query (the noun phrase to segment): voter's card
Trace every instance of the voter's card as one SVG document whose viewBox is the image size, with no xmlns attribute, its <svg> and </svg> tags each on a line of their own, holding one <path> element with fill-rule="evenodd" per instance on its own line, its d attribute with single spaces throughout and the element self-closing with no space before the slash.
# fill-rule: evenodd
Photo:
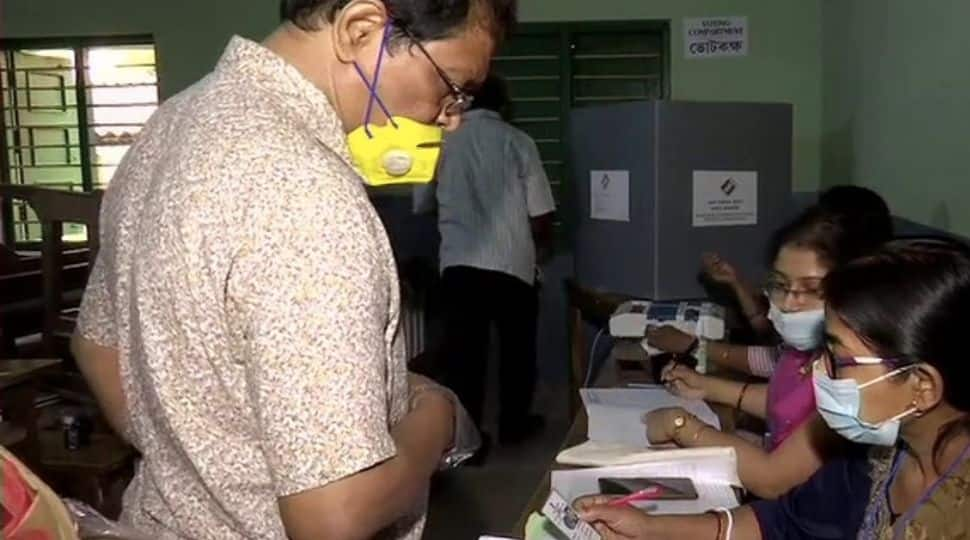
<svg viewBox="0 0 970 540">
<path fill-rule="evenodd" d="M 559 531 L 566 535 L 569 540 L 602 540 L 600 536 L 591 525 L 581 520 L 570 504 L 559 494 L 555 491 L 551 491 L 548 499 L 543 507 L 542 512 Z"/>
</svg>

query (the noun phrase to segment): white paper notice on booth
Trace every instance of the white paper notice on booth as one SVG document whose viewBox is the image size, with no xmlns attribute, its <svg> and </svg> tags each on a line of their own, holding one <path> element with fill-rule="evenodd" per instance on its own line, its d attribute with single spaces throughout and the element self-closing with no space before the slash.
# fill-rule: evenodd
<svg viewBox="0 0 970 540">
<path fill-rule="evenodd" d="M 758 224 L 758 171 L 706 171 L 698 170 L 693 172 L 693 215 L 692 227 L 745 226 Z"/>
<path fill-rule="evenodd" d="M 630 185 L 629 170 L 592 170 L 590 174 L 590 219 L 611 221 L 630 222 Z"/>
</svg>

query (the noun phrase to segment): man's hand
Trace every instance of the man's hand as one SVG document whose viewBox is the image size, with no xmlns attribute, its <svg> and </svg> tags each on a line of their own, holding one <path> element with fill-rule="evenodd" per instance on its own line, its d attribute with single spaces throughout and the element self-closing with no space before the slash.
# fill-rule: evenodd
<svg viewBox="0 0 970 540">
<path fill-rule="evenodd" d="M 739 284 L 740 280 L 737 271 L 730 263 L 725 260 L 717 253 L 706 253 L 702 255 L 702 268 L 705 275 L 714 282 L 734 287 Z"/>
<path fill-rule="evenodd" d="M 666 325 L 664 326 L 648 326 L 646 336 L 648 344 L 665 352 L 679 353 L 680 354 L 686 353 L 697 337 L 679 330 L 672 326 Z"/>
<path fill-rule="evenodd" d="M 409 411 L 416 411 L 420 409 L 427 419 L 432 419 L 431 425 L 446 428 L 448 442 L 454 441 L 455 420 L 457 409 L 461 406 L 450 391 L 425 376 L 409 372 L 408 376 L 409 382 Z M 452 445 L 448 444 L 443 453 L 450 449 Z"/>
<path fill-rule="evenodd" d="M 440 387 L 440 384 L 425 376 L 412 372 L 408 372 L 409 391 L 412 396 L 416 393 L 428 389 Z"/>
<path fill-rule="evenodd" d="M 427 407 L 436 408 L 446 406 L 450 437 L 448 446 L 443 452 L 442 460 L 439 467 L 445 469 L 456 467 L 473 455 L 481 447 L 481 437 L 475 424 L 454 393 L 446 388 L 423 376 L 415 374 L 409 374 L 409 378 L 411 397 L 411 411 L 415 410 L 427 400 L 435 400 Z M 437 414 L 443 414 L 445 410 L 440 408 Z"/>
</svg>

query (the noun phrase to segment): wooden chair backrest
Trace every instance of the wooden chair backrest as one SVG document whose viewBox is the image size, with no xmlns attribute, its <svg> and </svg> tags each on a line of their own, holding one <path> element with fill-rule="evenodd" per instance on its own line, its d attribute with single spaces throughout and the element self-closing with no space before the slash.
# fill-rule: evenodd
<svg viewBox="0 0 970 540">
<path fill-rule="evenodd" d="M 41 224 L 42 235 L 41 256 L 44 308 L 43 339 L 45 354 L 56 355 L 58 330 L 63 328 L 61 313 L 64 285 L 62 277 L 64 261 L 63 227 L 65 223 L 76 223 L 85 225 L 87 229 L 88 258 L 91 264 L 96 258 L 99 246 L 99 215 L 103 191 L 80 193 L 33 186 L 0 184 L 0 198 L 18 199 L 26 202 L 35 212 Z"/>
</svg>

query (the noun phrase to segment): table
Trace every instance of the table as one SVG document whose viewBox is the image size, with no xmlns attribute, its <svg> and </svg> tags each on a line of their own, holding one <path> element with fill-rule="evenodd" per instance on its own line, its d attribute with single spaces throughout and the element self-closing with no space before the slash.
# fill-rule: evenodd
<svg viewBox="0 0 970 540">
<path fill-rule="evenodd" d="M 0 360 L 0 390 L 6 390 L 14 386 L 30 382 L 40 376 L 50 372 L 53 367 L 57 366 L 61 363 L 61 359 L 30 359 L 26 360 Z"/>
<path fill-rule="evenodd" d="M 525 529 L 528 520 L 532 513 L 540 511 L 549 495 L 551 486 L 551 475 L 553 471 L 573 468 L 553 461 L 549 469 L 544 475 L 542 480 L 533 493 L 518 520 L 513 531 L 509 531 L 508 536 L 515 538 L 520 537 Z M 560 451 L 582 443 L 586 441 L 587 427 L 587 416 L 583 408 L 577 414 L 561 446 Z"/>
<path fill-rule="evenodd" d="M 29 467 L 35 467 L 38 454 L 37 412 L 34 402 L 38 392 L 38 379 L 53 372 L 62 362 L 58 359 L 33 359 L 29 360 L 0 360 L 0 407 L 4 414 L 4 421 L 0 426 L 0 444 L 8 448 L 18 447 L 17 456 Z"/>
<path fill-rule="evenodd" d="M 539 512 L 547 499 L 551 488 L 551 475 L 553 471 L 575 468 L 553 461 L 539 485 L 531 496 L 527 505 L 518 520 L 513 531 L 509 531 L 508 536 L 517 538 L 522 535 L 529 517 L 533 512 Z M 588 419 L 584 408 L 580 408 L 576 415 L 572 424 L 564 439 L 559 451 L 581 444 L 587 440 Z M 616 370 L 615 379 L 605 379 L 612 383 L 604 386 L 621 386 L 634 382 L 649 382 L 651 371 L 649 361 L 643 363 L 640 369 Z M 735 430 L 735 412 L 732 407 L 716 404 L 710 404 L 722 424 L 722 430 L 730 432 Z"/>
<path fill-rule="evenodd" d="M 601 387 L 620 386 L 632 383 L 653 383 L 651 365 L 648 358 L 644 357 L 644 362 L 627 362 L 619 363 L 611 352 L 611 357 L 597 379 L 595 386 Z M 539 512 L 547 499 L 551 488 L 551 475 L 553 471 L 574 468 L 566 465 L 560 465 L 554 460 L 539 485 L 533 493 L 524 511 L 509 536 L 516 537 L 522 534 L 529 516 L 534 512 Z M 587 440 L 588 420 L 585 409 L 580 406 L 572 424 L 564 439 L 559 451 L 581 444 Z"/>
<path fill-rule="evenodd" d="M 59 429 L 39 429 L 38 424 L 38 412 L 35 405 L 40 378 L 57 373 L 62 360 L 54 359 L 36 360 L 0 360 L 0 403 L 7 421 L 0 425 L 0 443 L 11 450 L 25 465 L 36 473 L 60 495 L 79 499 L 91 505 L 109 518 L 116 518 L 120 511 L 121 494 L 132 475 L 135 452 L 128 444 L 112 433 L 95 431 L 91 436 L 90 444 L 78 450 L 66 450 L 63 440 L 63 431 Z"/>
<path fill-rule="evenodd" d="M 121 496 L 133 473 L 133 450 L 122 440 L 110 433 L 92 433 L 89 444 L 77 450 L 65 449 L 63 430 L 44 430 L 39 433 L 41 461 L 45 480 L 61 494 L 84 501 L 111 519 L 116 518 L 120 513 Z"/>
</svg>

